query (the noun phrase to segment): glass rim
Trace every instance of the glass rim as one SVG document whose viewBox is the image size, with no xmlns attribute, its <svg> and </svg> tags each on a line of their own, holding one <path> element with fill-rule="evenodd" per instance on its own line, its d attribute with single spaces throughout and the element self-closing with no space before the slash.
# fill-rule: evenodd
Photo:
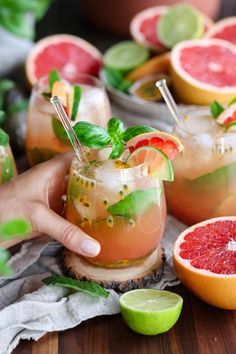
<svg viewBox="0 0 236 354">
<path fill-rule="evenodd" d="M 106 168 L 107 171 L 115 171 L 117 172 L 117 176 L 111 176 L 113 177 L 115 181 L 120 180 L 121 180 L 122 174 L 125 178 L 126 173 L 134 171 L 136 173 L 133 175 L 134 179 L 133 180 L 124 178 L 127 182 L 132 182 L 137 178 L 143 177 L 147 178 L 151 178 L 150 177 L 149 175 L 144 175 L 143 172 L 148 169 L 146 169 L 147 164 L 143 163 L 133 167 L 121 168 Z M 88 166 L 89 164 L 85 162 L 79 160 L 75 153 L 74 155 L 71 166 L 73 166 L 73 162 L 77 160 L 78 165 L 84 167 Z M 110 177 L 104 178 L 98 178 L 83 176 L 90 180 L 99 182 L 110 181 Z M 93 171 L 98 169 L 99 168 L 95 166 L 91 166 Z M 103 160 L 99 160 L 96 162 L 102 162 L 107 160 L 109 159 L 105 159 Z"/>
<path fill-rule="evenodd" d="M 102 81 L 102 80 L 97 77 L 94 76 L 86 73 L 81 72 L 77 72 L 77 77 L 83 77 L 91 80 L 95 84 L 94 86 L 90 85 L 93 87 L 98 87 L 103 90 L 105 91 L 105 85 Z M 42 94 L 42 92 L 39 92 L 40 88 L 40 86 L 44 80 L 47 81 L 48 79 L 48 75 L 43 75 L 35 82 L 32 88 L 32 92 L 33 92 L 39 96 L 43 95 Z M 71 83 L 70 79 L 63 77 L 64 76 L 60 74 L 61 80 L 68 83 L 71 85 L 79 85 L 81 84 L 80 83 L 76 81 L 73 83 Z M 84 84 L 82 83 L 81 83 L 82 86 Z"/>
<path fill-rule="evenodd" d="M 196 116 L 200 115 L 204 113 L 208 115 L 214 120 L 214 117 L 211 116 L 209 107 L 199 107 L 199 109 L 192 109 L 185 112 L 184 113 L 183 115 L 184 117 L 189 116 Z M 206 131 L 196 133 L 192 132 L 190 132 L 183 127 L 181 127 L 176 124 L 174 126 L 174 131 L 177 132 L 181 132 L 188 136 L 192 136 L 199 137 L 203 134 L 206 134 L 211 135 L 211 132 L 204 132 Z M 236 132 L 233 131 L 229 133 L 232 134 L 227 136 L 226 136 L 224 131 L 223 134 L 219 136 L 215 136 L 214 139 L 215 140 L 227 139 L 228 138 L 231 136 L 236 135 Z"/>
</svg>

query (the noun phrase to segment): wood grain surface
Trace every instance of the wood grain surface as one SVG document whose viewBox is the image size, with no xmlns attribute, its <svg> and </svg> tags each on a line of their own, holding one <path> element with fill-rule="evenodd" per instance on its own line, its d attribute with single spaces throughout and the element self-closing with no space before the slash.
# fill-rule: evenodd
<svg viewBox="0 0 236 354">
<path fill-rule="evenodd" d="M 98 317 L 87 321 L 72 329 L 59 333 L 58 340 L 58 352 L 54 350 L 57 348 L 56 334 L 45 335 L 38 343 L 23 341 L 12 354 L 121 354 L 236 354 L 236 311 L 226 311 L 215 308 L 206 304 L 191 294 L 181 285 L 170 289 L 181 295 L 184 299 L 184 306 L 179 320 L 173 328 L 168 332 L 161 335 L 150 337 L 136 334 L 127 327 L 120 315 Z"/>
</svg>

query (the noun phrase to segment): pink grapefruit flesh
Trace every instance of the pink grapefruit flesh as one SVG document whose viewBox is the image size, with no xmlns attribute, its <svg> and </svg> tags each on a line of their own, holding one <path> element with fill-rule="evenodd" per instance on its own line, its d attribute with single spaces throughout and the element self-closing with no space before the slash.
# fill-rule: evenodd
<svg viewBox="0 0 236 354">
<path fill-rule="evenodd" d="M 216 38 L 225 40 L 230 42 L 236 45 L 236 17 L 231 17 L 222 20 L 216 23 L 206 34 L 206 38 Z"/>
<path fill-rule="evenodd" d="M 223 40 L 215 39 L 205 39 L 201 40 L 185 41 L 175 46 L 171 55 L 171 63 L 173 84 L 178 95 L 184 102 L 195 104 L 210 104 L 214 99 L 218 100 L 222 103 L 227 103 L 236 96 L 236 46 Z"/>
<path fill-rule="evenodd" d="M 102 54 L 92 45 L 83 39 L 72 35 L 62 34 L 58 34 L 52 36 L 46 37 L 35 44 L 29 54 L 26 61 L 26 72 L 29 83 L 34 84 L 40 77 L 48 75 L 53 68 L 57 69 L 61 76 L 73 82 L 76 82 L 76 76 L 79 73 L 84 73 L 97 76 L 102 64 Z"/>
</svg>

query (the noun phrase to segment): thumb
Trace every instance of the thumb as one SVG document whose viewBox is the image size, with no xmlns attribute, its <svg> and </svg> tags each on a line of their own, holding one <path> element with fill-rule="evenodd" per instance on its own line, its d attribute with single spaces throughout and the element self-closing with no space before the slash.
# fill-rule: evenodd
<svg viewBox="0 0 236 354">
<path fill-rule="evenodd" d="M 34 230 L 39 232 L 44 233 L 52 237 L 62 244 L 67 248 L 79 254 L 89 257 L 93 257 L 97 255 L 100 251 L 100 244 L 95 240 L 89 236 L 79 228 L 69 222 L 54 212 L 50 209 L 41 204 L 39 204 L 33 220 Z"/>
</svg>

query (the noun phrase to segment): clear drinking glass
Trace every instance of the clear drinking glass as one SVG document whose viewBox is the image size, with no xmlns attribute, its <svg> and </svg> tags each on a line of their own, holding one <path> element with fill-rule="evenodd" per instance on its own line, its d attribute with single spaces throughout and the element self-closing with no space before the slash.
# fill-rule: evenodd
<svg viewBox="0 0 236 354">
<path fill-rule="evenodd" d="M 26 145 L 27 155 L 30 164 L 33 165 L 47 160 L 62 152 L 66 152 L 72 148 L 69 142 L 65 137 L 63 128 L 49 99 L 51 98 L 44 94 L 49 92 L 48 85 L 48 81 L 47 77 L 42 77 L 33 88 L 30 100 L 27 123 Z M 80 120 L 86 121 L 104 127 L 111 116 L 111 109 L 109 101 L 103 85 L 98 79 L 89 75 L 81 73 L 78 78 L 76 84 L 82 88 L 82 95 L 76 120 L 72 123 L 74 124 Z"/>
<path fill-rule="evenodd" d="M 87 258 L 88 261 L 98 266 L 114 268 L 120 268 L 129 266 L 142 261 L 154 251 L 160 243 L 164 228 L 166 217 L 166 205 L 164 191 L 162 181 L 150 178 L 145 172 L 145 166 L 141 165 L 133 168 L 126 168 L 121 161 L 106 160 L 102 161 L 97 161 L 88 165 L 82 163 L 78 161 L 77 157 L 74 157 L 71 168 L 69 179 L 67 196 L 66 219 L 82 229 L 101 244 L 101 251 L 99 255 L 93 258 Z"/>
<path fill-rule="evenodd" d="M 236 215 L 236 132 L 227 132 L 215 122 L 208 110 L 199 110 L 190 112 L 187 116 L 186 123 L 188 131 L 175 127 L 174 134 L 184 143 L 184 150 L 172 161 L 175 178 L 173 183 L 165 183 L 165 189 L 168 207 L 171 213 L 184 223 L 191 225 L 206 219 L 219 216 L 232 216 Z"/>
<path fill-rule="evenodd" d="M 5 146 L 1 146 L 0 144 L 0 184 L 1 184 L 8 181 L 17 174 L 17 172 L 13 155 L 11 149 L 9 145 Z"/>
</svg>

